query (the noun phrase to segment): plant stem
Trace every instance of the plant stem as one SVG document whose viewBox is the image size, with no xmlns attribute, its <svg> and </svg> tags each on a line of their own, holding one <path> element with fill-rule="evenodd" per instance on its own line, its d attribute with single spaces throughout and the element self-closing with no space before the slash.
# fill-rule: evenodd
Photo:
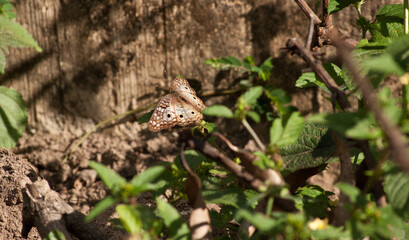
<svg viewBox="0 0 409 240">
<path fill-rule="evenodd" d="M 406 122 L 408 114 L 408 108 L 407 110 L 408 101 L 407 97 L 408 85 L 406 84 L 402 84 L 402 115 L 402 119 L 401 123 L 404 124 Z"/>
<path fill-rule="evenodd" d="M 406 84 L 402 84 L 402 119 L 401 123 L 404 124 L 406 121 L 408 114 L 407 104 L 408 104 L 407 94 L 408 90 L 408 85 Z M 409 30 L 409 13 L 408 0 L 404 0 L 404 28 L 405 34 L 408 34 Z"/>
<path fill-rule="evenodd" d="M 404 28 L 405 34 L 408 34 L 409 30 L 409 13 L 408 0 L 404 0 Z"/>
<path fill-rule="evenodd" d="M 264 153 L 266 149 L 265 147 L 261 141 L 258 136 L 252 128 L 245 118 L 242 121 L 243 126 L 245 127 L 254 139 L 258 145 L 260 149 L 261 149 Z"/>
<path fill-rule="evenodd" d="M 64 163 L 67 159 L 68 155 L 69 154 L 75 151 L 83 142 L 86 138 L 101 127 L 108 123 L 117 119 L 125 117 L 129 115 L 141 112 L 146 110 L 155 106 L 151 105 L 146 107 L 134 109 L 124 113 L 116 115 L 96 124 L 91 130 L 86 133 L 73 145 L 69 148 L 67 152 L 68 152 L 67 156 L 66 156 L 63 161 Z"/>
</svg>

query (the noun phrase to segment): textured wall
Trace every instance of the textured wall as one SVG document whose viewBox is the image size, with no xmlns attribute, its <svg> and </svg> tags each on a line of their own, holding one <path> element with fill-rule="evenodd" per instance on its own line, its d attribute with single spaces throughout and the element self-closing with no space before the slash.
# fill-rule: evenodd
<svg viewBox="0 0 409 240">
<path fill-rule="evenodd" d="M 229 55 L 241 58 L 252 54 L 258 63 L 272 55 L 275 67 L 271 79 L 274 85 L 291 90 L 296 79 L 305 65 L 301 60 L 280 50 L 284 46 L 287 39 L 291 37 L 305 38 L 308 25 L 308 20 L 293 1 L 287 0 L 240 0 L 195 0 L 191 1 L 161 0 L 121 0 L 117 1 L 109 0 L 15 0 L 14 4 L 18 15 L 17 21 L 25 26 L 35 37 L 44 51 L 38 54 L 32 49 L 13 49 L 7 57 L 8 61 L 6 72 L 0 79 L 2 84 L 18 89 L 29 105 L 30 127 L 58 133 L 65 130 L 73 131 L 90 128 L 94 123 L 130 109 L 150 104 L 167 89 L 168 83 L 173 77 L 180 74 L 191 80 L 197 88 L 204 91 L 212 90 L 227 78 L 202 62 L 209 58 Z M 335 24 L 358 39 L 360 35 L 358 28 L 354 27 L 356 14 L 352 7 L 335 17 Z M 305 113 L 313 109 L 312 91 L 296 92 L 295 102 Z M 381 4 L 400 1 L 369 0 L 364 8 L 364 14 L 372 19 Z M 315 1 L 309 1 L 311 6 L 315 7 Z"/>
</svg>

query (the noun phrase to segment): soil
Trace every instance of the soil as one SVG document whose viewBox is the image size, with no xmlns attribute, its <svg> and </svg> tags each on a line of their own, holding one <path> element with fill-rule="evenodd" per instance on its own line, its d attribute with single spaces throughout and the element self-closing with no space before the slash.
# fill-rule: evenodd
<svg viewBox="0 0 409 240">
<path fill-rule="evenodd" d="M 86 214 L 102 199 L 107 195 L 107 190 L 95 171 L 88 167 L 89 160 L 105 164 L 127 179 L 162 161 L 172 162 L 178 151 L 178 131 L 163 131 L 159 133 L 151 133 L 145 125 L 128 122 L 117 126 L 93 133 L 65 160 L 65 153 L 70 146 L 78 141 L 79 137 L 74 138 L 70 133 L 57 135 L 43 132 L 26 133 L 19 141 L 13 151 L 1 150 L 0 155 L 0 182 L 0 240 L 13 239 L 25 239 L 21 236 L 22 222 L 22 198 L 21 189 L 40 177 L 46 179 L 53 190 L 58 192 L 62 198 L 76 210 Z M 114 209 L 110 209 L 95 220 L 97 224 L 104 232 L 109 239 L 126 239 L 126 234 L 112 225 L 108 219 L 117 218 Z M 326 172 L 322 177 L 316 177 L 312 182 L 320 185 L 324 183 L 335 182 L 337 172 L 335 167 Z M 175 207 L 181 212 L 182 216 L 187 217 L 191 208 L 183 201 Z M 153 201 L 148 194 L 140 196 L 137 203 L 150 205 Z M 251 139 L 247 142 L 242 142 L 237 145 L 253 150 L 258 150 Z M 29 240 L 42 239 L 34 227 L 30 232 L 28 238 Z M 241 139 L 247 141 L 250 137 L 238 137 L 240 130 L 235 139 Z M 327 190 L 333 191 L 331 184 L 323 187 Z"/>
<path fill-rule="evenodd" d="M 167 131 L 159 133 L 150 133 L 145 126 L 141 127 L 138 123 L 127 123 L 113 128 L 91 134 L 68 158 L 64 160 L 65 152 L 77 138 L 73 138 L 72 134 L 65 134 L 57 135 L 43 132 L 27 133 L 20 139 L 18 145 L 11 151 L 1 150 L 0 155 L 0 205 L 0 240 L 13 239 L 23 239 L 21 235 L 22 223 L 22 198 L 21 189 L 32 182 L 39 176 L 46 179 L 49 183 L 51 188 L 59 193 L 61 197 L 75 209 L 87 215 L 94 205 L 107 195 L 107 190 L 95 171 L 88 167 L 89 161 L 95 161 L 105 164 L 127 179 L 131 179 L 135 175 L 156 164 L 160 161 L 172 161 L 178 151 L 176 144 L 178 133 Z M 103 229 L 109 239 L 124 239 L 126 234 L 111 225 L 108 219 L 115 218 L 114 209 L 110 209 L 95 221 Z M 149 195 L 142 195 L 137 201 L 141 204 L 148 204 L 152 201 Z M 28 240 L 41 239 L 34 227 L 30 232 Z M 179 207 L 183 209 L 187 207 L 183 203 Z"/>
</svg>

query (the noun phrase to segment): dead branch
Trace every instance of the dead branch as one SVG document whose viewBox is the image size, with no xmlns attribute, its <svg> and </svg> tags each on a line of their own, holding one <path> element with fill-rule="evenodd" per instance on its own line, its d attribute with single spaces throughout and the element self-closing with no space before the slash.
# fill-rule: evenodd
<svg viewBox="0 0 409 240">
<path fill-rule="evenodd" d="M 350 103 L 347 101 L 345 93 L 340 89 L 332 77 L 328 73 L 324 68 L 319 60 L 316 60 L 311 51 L 303 47 L 300 43 L 296 38 L 292 38 L 287 41 L 286 47 L 293 53 L 296 53 L 307 62 L 312 69 L 324 83 L 331 92 L 339 104 L 341 108 L 347 111 L 350 110 Z"/>
<path fill-rule="evenodd" d="M 190 206 L 193 208 L 189 218 L 189 226 L 191 230 L 192 234 L 192 239 L 212 239 L 212 232 L 210 216 L 203 197 L 201 192 L 202 184 L 200 179 L 190 168 L 186 160 L 184 153 L 186 143 L 182 143 L 180 150 L 180 160 L 183 167 L 188 173 L 188 177 L 186 181 L 186 193 L 188 197 Z"/>
<path fill-rule="evenodd" d="M 354 173 L 348 148 L 342 140 L 334 130 L 332 136 L 336 145 L 337 152 L 339 156 L 341 166 L 340 177 L 340 182 L 344 182 L 353 185 L 355 185 Z M 346 221 L 349 219 L 350 215 L 347 209 L 341 205 L 335 209 L 334 218 L 334 224 L 337 226 L 344 226 Z M 344 203 L 349 202 L 349 198 L 342 192 L 341 192 L 339 197 L 339 201 L 341 204 Z"/>
<path fill-rule="evenodd" d="M 366 103 L 369 110 L 373 112 L 375 118 L 379 125 L 382 129 L 385 134 L 390 146 L 389 146 L 392 159 L 401 167 L 404 171 L 409 172 L 409 154 L 407 145 L 405 137 L 398 127 L 386 116 L 379 103 L 375 95 L 373 95 L 374 89 L 370 82 L 358 71 L 357 65 L 352 59 L 349 53 L 348 48 L 336 35 L 331 37 L 333 38 L 341 59 L 351 74 L 361 92 L 362 92 L 362 96 Z"/>
<path fill-rule="evenodd" d="M 294 0 L 307 17 L 317 25 L 318 46 L 321 47 L 328 44 L 331 45 L 333 44 L 331 40 L 330 36 L 335 33 L 345 42 L 348 49 L 353 50 L 359 42 L 356 40 L 344 35 L 337 28 L 333 27 L 331 15 L 328 15 L 328 5 L 329 1 L 325 0 L 323 3 L 323 20 L 320 19 L 308 5 L 304 0 Z"/>
<path fill-rule="evenodd" d="M 267 169 L 263 170 L 253 163 L 259 159 L 256 155 L 248 151 L 240 149 L 236 146 L 231 143 L 226 137 L 219 133 L 215 132 L 210 135 L 215 136 L 225 143 L 241 160 L 243 165 L 248 172 L 257 178 L 269 184 L 276 186 L 284 186 L 285 182 L 280 172 L 272 169 Z M 281 159 L 281 155 L 275 154 L 275 158 Z"/>
<path fill-rule="evenodd" d="M 41 237 L 44 238 L 52 231 L 57 230 L 64 234 L 66 239 L 72 239 L 72 234 L 81 240 L 102 239 L 107 239 L 103 233 L 95 226 L 91 223 L 84 223 L 84 215 L 76 211 L 69 205 L 63 201 L 55 191 L 51 190 L 46 180 L 39 180 L 23 189 L 23 223 L 22 236 L 27 239 L 29 231 L 32 227 L 36 227 Z"/>
<path fill-rule="evenodd" d="M 322 22 L 321 20 L 315 13 L 308 5 L 304 0 L 295 0 L 295 1 L 300 8 L 310 20 L 315 20 L 313 21 L 317 24 L 320 24 Z"/>
<path fill-rule="evenodd" d="M 266 189 L 267 185 L 265 183 L 269 184 L 269 180 L 265 181 L 261 180 L 257 177 L 252 174 L 245 168 L 237 164 L 232 160 L 224 154 L 214 147 L 207 142 L 197 138 L 188 138 L 187 141 L 189 147 L 198 150 L 206 156 L 212 159 L 221 165 L 225 167 L 234 174 L 240 179 L 246 182 L 253 188 L 258 191 Z M 284 211 L 293 212 L 297 211 L 293 201 L 286 199 L 276 197 L 274 203 L 276 207 Z M 280 186 L 280 184 L 284 184 L 284 180 L 276 180 L 280 178 L 274 172 L 274 178 L 278 178 L 270 182 L 278 184 L 275 186 Z"/>
<path fill-rule="evenodd" d="M 226 168 L 238 177 L 243 180 L 250 184 L 250 186 L 257 190 L 258 190 L 264 187 L 264 183 L 259 179 L 254 176 L 248 172 L 244 170 L 244 168 L 236 163 L 224 154 L 219 151 L 219 150 L 212 146 L 207 142 L 201 140 L 197 138 L 192 138 L 187 141 L 189 147 L 197 150 L 201 152 L 206 156 L 212 159 Z"/>
</svg>

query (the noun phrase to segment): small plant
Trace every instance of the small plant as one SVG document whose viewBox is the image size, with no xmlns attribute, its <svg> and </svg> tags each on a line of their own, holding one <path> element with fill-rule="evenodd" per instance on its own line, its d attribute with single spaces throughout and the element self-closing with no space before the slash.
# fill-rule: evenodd
<svg viewBox="0 0 409 240">
<path fill-rule="evenodd" d="M 22 135 L 25 129 L 27 122 L 28 115 L 27 114 L 27 109 L 21 95 L 16 90 L 2 86 L 0 86 L 0 147 L 9 148 L 13 147 L 17 141 Z M 12 20 L 17 16 L 13 11 L 13 6 L 9 0 L 2 0 L 0 3 L 0 74 L 4 73 L 6 62 L 5 54 L 8 54 L 8 47 L 33 47 L 36 51 L 41 52 L 41 49 L 31 35 L 19 24 Z"/>
</svg>

